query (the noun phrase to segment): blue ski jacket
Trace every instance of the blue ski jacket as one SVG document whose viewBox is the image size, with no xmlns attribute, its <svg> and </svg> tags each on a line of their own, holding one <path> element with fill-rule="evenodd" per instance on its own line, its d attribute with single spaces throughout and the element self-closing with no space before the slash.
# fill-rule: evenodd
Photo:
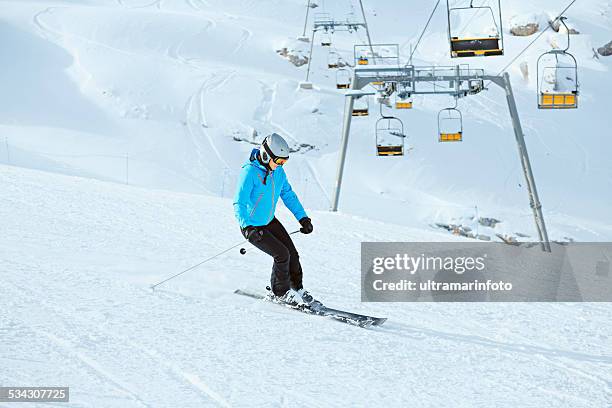
<svg viewBox="0 0 612 408">
<path fill-rule="evenodd" d="M 269 224 L 274 217 L 275 210 L 279 197 L 283 200 L 284 204 L 293 214 L 298 221 L 307 215 L 295 192 L 293 190 L 281 165 L 273 171 L 269 170 L 257 160 L 258 149 L 253 149 L 249 159 L 243 166 L 239 177 L 237 189 L 234 198 L 234 212 L 241 228 L 249 226 L 263 226 Z"/>
</svg>

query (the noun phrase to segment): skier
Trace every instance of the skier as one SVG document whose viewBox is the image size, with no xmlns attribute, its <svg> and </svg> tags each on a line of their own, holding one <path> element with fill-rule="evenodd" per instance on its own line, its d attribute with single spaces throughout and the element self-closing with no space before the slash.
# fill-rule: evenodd
<svg viewBox="0 0 612 408">
<path fill-rule="evenodd" d="M 289 157 L 289 145 L 279 134 L 273 133 L 266 137 L 260 147 L 253 149 L 247 162 L 243 165 L 234 199 L 234 212 L 244 236 L 254 246 L 274 258 L 269 296 L 290 304 L 299 305 L 309 305 L 315 300 L 302 286 L 302 271 L 298 253 L 286 229 L 274 215 L 279 196 L 301 225 L 300 232 L 310 234 L 313 230 L 312 224 L 296 194 L 292 189 L 283 168 Z"/>
</svg>

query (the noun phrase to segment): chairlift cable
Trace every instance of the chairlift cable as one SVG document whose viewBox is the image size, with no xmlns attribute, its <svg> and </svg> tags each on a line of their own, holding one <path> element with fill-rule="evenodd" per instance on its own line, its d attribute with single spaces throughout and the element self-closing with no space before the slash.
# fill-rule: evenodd
<svg viewBox="0 0 612 408">
<path fill-rule="evenodd" d="M 552 24 L 549 24 L 545 29 L 541 31 L 539 35 L 533 40 L 518 54 L 503 68 L 500 71 L 497 75 L 502 75 L 505 71 L 508 68 L 529 48 L 546 32 L 551 28 Z M 563 17 L 566 12 L 578 1 L 576 0 L 572 0 L 564 10 L 552 21 L 553 23 Z"/>
<path fill-rule="evenodd" d="M 412 60 L 413 56 L 417 49 L 435 13 L 439 5 L 441 0 L 438 0 L 431 14 L 430 15 L 428 20 L 424 28 L 421 33 L 419 38 L 415 46 L 412 50 L 411 54 L 409 58 L 409 64 L 412 64 Z"/>
<path fill-rule="evenodd" d="M 360 7 L 362 14 L 364 24 L 370 50 L 373 55 L 372 56 L 375 64 L 377 62 L 376 61 L 374 57 L 374 51 L 368 25 L 364 8 L 362 0 L 359 0 Z"/>
</svg>

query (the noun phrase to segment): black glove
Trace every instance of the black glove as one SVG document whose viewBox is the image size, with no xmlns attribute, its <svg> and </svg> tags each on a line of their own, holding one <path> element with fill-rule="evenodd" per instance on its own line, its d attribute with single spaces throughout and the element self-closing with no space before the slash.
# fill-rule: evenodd
<svg viewBox="0 0 612 408">
<path fill-rule="evenodd" d="M 313 226 L 311 222 L 311 218 L 305 217 L 299 220 L 299 222 L 302 227 L 299 231 L 304 234 L 309 234 L 313 232 Z"/>
<path fill-rule="evenodd" d="M 252 226 L 248 226 L 243 230 L 243 234 L 248 241 L 252 243 L 256 242 L 260 242 L 263 238 L 263 231 L 256 227 Z"/>
</svg>

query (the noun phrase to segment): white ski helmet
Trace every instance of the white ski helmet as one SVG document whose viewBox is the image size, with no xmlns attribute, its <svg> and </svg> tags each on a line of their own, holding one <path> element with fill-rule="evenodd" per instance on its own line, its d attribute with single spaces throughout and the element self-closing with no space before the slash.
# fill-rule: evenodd
<svg viewBox="0 0 612 408">
<path fill-rule="evenodd" d="M 259 152 L 260 150 L 261 160 L 265 163 L 269 163 L 270 160 L 274 161 L 278 160 L 283 162 L 287 160 L 289 157 L 290 150 L 289 146 L 282 136 L 276 133 L 272 133 L 265 138 L 260 147 Z M 282 164 L 281 162 L 276 164 Z"/>
</svg>

